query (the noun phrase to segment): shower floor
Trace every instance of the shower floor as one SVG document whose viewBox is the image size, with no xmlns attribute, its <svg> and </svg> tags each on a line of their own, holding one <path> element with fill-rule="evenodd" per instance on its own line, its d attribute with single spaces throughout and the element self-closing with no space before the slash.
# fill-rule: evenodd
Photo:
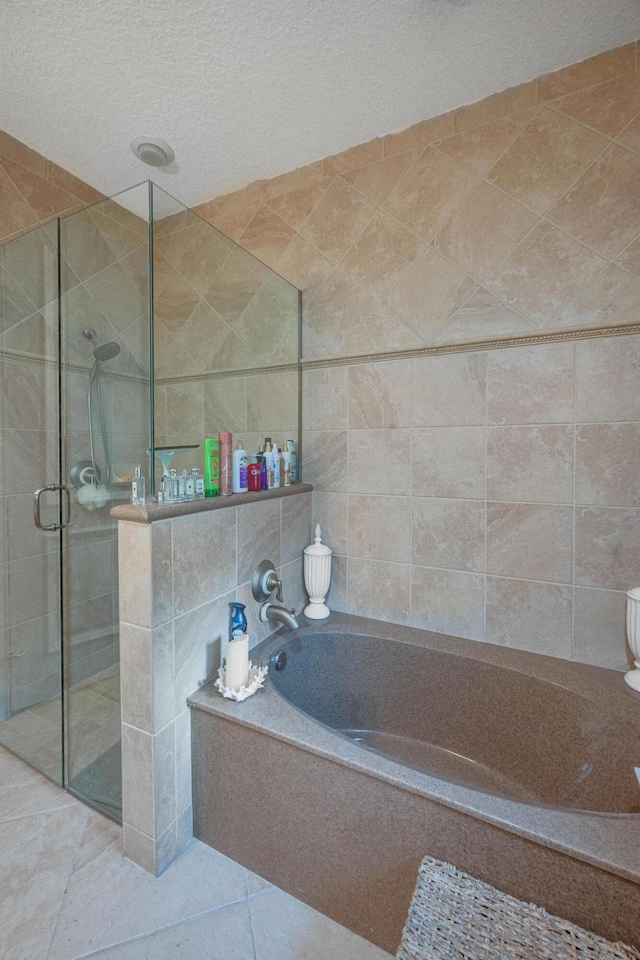
<svg viewBox="0 0 640 960">
<path fill-rule="evenodd" d="M 121 719 L 119 665 L 116 664 L 72 687 L 68 695 L 68 757 L 69 787 L 77 795 L 87 800 L 112 817 L 119 819 L 121 814 L 121 762 L 120 755 Z M 61 697 L 57 696 L 18 712 L 0 724 L 0 743 L 28 761 L 56 781 L 60 781 L 60 731 Z"/>
</svg>

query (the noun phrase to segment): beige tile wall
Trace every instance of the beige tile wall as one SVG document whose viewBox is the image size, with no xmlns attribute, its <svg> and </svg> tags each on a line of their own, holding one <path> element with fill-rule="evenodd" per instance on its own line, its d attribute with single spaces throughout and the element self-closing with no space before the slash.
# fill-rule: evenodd
<svg viewBox="0 0 640 960">
<path fill-rule="evenodd" d="M 102 195 L 98 191 L 3 131 L 0 131 L 0 244 L 56 216 L 68 213 L 101 199 Z"/>
<path fill-rule="evenodd" d="M 320 520 L 335 554 L 332 599 L 336 608 L 618 668 L 625 667 L 624 590 L 638 581 L 638 409 L 635 401 L 638 340 L 626 338 L 434 357 L 305 370 L 303 380 L 304 478 L 314 483 L 314 519 Z M 630 44 L 498 95 L 205 204 L 196 210 L 303 290 L 303 359 L 317 361 L 498 338 L 638 323 L 640 300 L 640 209 L 637 186 L 640 170 L 640 77 L 637 44 Z"/>
<path fill-rule="evenodd" d="M 245 189 L 198 206 L 197 212 L 304 291 L 303 357 L 309 360 L 398 350 L 578 328 L 635 323 L 640 292 L 640 203 L 637 186 L 640 170 L 640 77 L 633 43 L 446 115 L 427 120 L 401 133 L 383 137 L 269 181 L 256 182 Z"/>
<path fill-rule="evenodd" d="M 294 363 L 298 360 L 298 290 L 209 224 L 185 208 L 182 212 L 167 217 L 154 223 L 154 272 L 155 366 L 157 378 L 177 378 Z"/>
<path fill-rule="evenodd" d="M 258 605 L 251 595 L 250 578 L 261 559 L 272 559 L 283 581 L 285 602 L 300 610 L 305 600 L 301 557 L 311 535 L 311 493 L 298 494 L 146 525 L 122 522 L 119 526 L 122 706 L 123 730 L 123 808 L 125 848 L 127 855 L 152 872 L 160 873 L 192 833 L 189 709 L 185 699 L 215 674 L 219 666 L 221 638 L 228 634 L 229 601 L 245 602 L 252 643 L 271 632 L 276 626 L 258 622 Z"/>
<path fill-rule="evenodd" d="M 200 449 L 178 456 L 173 463 L 178 469 L 198 465 L 202 470 L 204 439 L 229 429 L 252 455 L 267 435 L 281 447 L 286 439 L 298 437 L 298 371 L 277 369 L 277 365 L 296 365 L 298 357 L 298 290 L 196 215 L 187 209 L 158 221 L 154 227 L 155 399 L 156 445 L 198 444 Z"/>
<path fill-rule="evenodd" d="M 336 609 L 617 669 L 627 667 L 624 621 L 625 591 L 640 581 L 640 336 L 629 336 L 307 370 L 303 374 L 303 477 L 314 477 L 313 520 L 321 522 L 326 540 L 336 553 L 330 602 Z"/>
</svg>

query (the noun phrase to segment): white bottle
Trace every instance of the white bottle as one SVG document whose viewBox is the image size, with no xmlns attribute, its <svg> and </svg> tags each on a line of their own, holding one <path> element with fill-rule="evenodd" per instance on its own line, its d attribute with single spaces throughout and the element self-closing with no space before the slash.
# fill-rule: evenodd
<svg viewBox="0 0 640 960">
<path fill-rule="evenodd" d="M 243 448 L 242 441 L 239 441 L 236 449 L 233 453 L 232 462 L 232 493 L 243 493 L 248 492 L 248 456 L 246 450 Z"/>
<path fill-rule="evenodd" d="M 271 443 L 268 439 L 265 445 L 264 458 L 267 474 L 267 483 L 268 489 L 273 489 L 273 460 L 274 456 Z"/>
<path fill-rule="evenodd" d="M 280 488 L 280 478 L 281 474 L 280 465 L 280 453 L 276 444 L 273 450 L 273 488 Z"/>
<path fill-rule="evenodd" d="M 290 486 L 291 482 L 291 476 L 292 456 L 289 447 L 289 442 L 286 440 L 282 454 L 283 485 L 286 487 Z"/>
</svg>

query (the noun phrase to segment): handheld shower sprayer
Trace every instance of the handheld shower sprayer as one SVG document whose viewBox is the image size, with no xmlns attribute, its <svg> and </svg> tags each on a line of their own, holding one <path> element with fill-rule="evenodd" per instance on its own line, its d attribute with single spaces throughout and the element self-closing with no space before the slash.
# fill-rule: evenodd
<svg viewBox="0 0 640 960">
<path fill-rule="evenodd" d="M 111 471 L 106 427 L 100 383 L 100 369 L 103 363 L 115 358 L 121 351 L 120 345 L 114 341 L 104 341 L 93 328 L 84 328 L 82 332 L 83 336 L 92 343 L 94 363 L 90 374 L 88 387 L 87 398 L 90 451 L 94 480 L 96 484 L 109 483 Z M 96 387 L 103 448 L 105 460 L 105 467 L 104 480 L 96 461 L 94 443 L 92 407 L 92 397 L 94 382 Z"/>
</svg>

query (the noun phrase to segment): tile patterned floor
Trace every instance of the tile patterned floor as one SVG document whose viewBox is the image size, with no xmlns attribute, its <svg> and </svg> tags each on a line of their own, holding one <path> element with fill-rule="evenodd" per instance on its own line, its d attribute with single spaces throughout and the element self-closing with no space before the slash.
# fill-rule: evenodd
<svg viewBox="0 0 640 960">
<path fill-rule="evenodd" d="M 391 960 L 389 955 L 196 840 L 159 878 L 153 878 L 122 856 L 120 828 L 79 802 L 4 749 L 0 748 L 0 955 L 3 960 L 76 960 L 90 957 L 99 960 L 339 960 Z"/>
</svg>

